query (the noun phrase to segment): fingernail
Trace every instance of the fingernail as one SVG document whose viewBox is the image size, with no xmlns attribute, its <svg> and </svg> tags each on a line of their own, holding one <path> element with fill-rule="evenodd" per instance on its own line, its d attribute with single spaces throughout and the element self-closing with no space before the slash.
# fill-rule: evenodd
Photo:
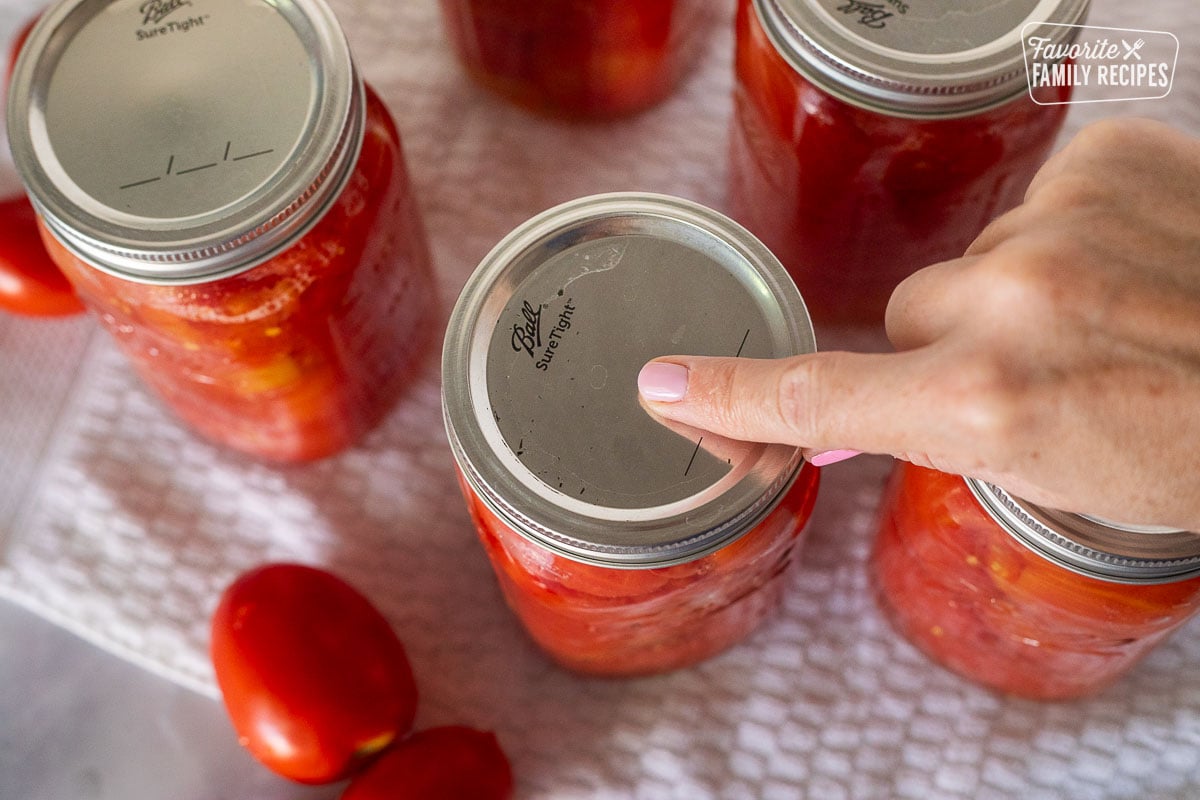
<svg viewBox="0 0 1200 800">
<path fill-rule="evenodd" d="M 662 402 L 673 402 L 681 400 L 685 396 L 688 382 L 688 370 L 684 366 L 668 362 L 653 361 L 643 366 L 638 376 L 638 391 L 645 399 Z"/>
<path fill-rule="evenodd" d="M 860 451 L 847 449 L 832 450 L 819 453 L 811 457 L 809 461 L 813 466 L 821 467 L 849 459 L 862 453 Z"/>
</svg>

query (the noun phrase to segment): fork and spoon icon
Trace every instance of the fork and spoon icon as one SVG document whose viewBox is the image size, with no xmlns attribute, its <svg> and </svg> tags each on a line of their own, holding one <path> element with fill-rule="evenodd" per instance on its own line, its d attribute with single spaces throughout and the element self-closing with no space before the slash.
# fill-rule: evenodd
<svg viewBox="0 0 1200 800">
<path fill-rule="evenodd" d="M 1121 43 L 1125 49 L 1124 60 L 1128 61 L 1131 56 L 1140 61 L 1143 59 L 1139 51 L 1146 44 L 1144 39 L 1139 38 L 1132 44 L 1121 38 Z"/>
</svg>

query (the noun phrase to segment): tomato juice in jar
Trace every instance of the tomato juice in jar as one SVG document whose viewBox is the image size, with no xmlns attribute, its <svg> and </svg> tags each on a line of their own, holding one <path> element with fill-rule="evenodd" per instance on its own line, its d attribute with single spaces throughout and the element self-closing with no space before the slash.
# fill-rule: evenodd
<svg viewBox="0 0 1200 800">
<path fill-rule="evenodd" d="M 566 117 L 601 118 L 631 113 L 649 107 L 666 97 L 697 59 L 715 16 L 709 0 L 441 0 L 442 13 L 448 36 L 463 66 L 478 82 L 521 106 Z"/>
<path fill-rule="evenodd" d="M 119 0 L 71 0 L 49 9 L 32 33 L 14 72 L 7 122 L 16 165 L 40 214 L 46 248 L 145 380 L 180 417 L 212 440 L 257 456 L 280 461 L 304 461 L 341 451 L 382 419 L 414 375 L 433 320 L 434 288 L 425 236 L 408 182 L 397 129 L 382 101 L 363 84 L 334 15 L 321 0 L 301 0 L 283 5 L 261 0 L 205 0 L 204 7 Z"/>
<path fill-rule="evenodd" d="M 1071 87 L 1038 87 L 1036 103 L 1028 90 L 1021 31 L 1059 41 L 1073 38 L 1087 8 L 1087 0 L 1003 0 L 862 3 L 839 0 L 740 0 L 737 18 L 736 76 L 730 149 L 729 202 L 732 216 L 761 238 L 790 270 L 817 322 L 865 324 L 881 323 L 890 293 L 904 277 L 929 264 L 958 257 L 991 220 L 1020 203 L 1032 177 L 1048 155 L 1063 123 Z"/>
<path fill-rule="evenodd" d="M 1119 525 L 1087 516 L 1065 513 L 1027 503 L 990 484 L 898 462 L 883 500 L 880 529 L 871 559 L 872 580 L 882 609 L 902 634 L 938 663 L 983 685 L 1014 695 L 1043 700 L 1062 700 L 1091 695 L 1114 683 L 1164 638 L 1200 609 L 1200 534 L 1168 529 Z"/>
<path fill-rule="evenodd" d="M 639 404 L 636 380 L 641 366 L 652 357 L 673 353 L 781 357 L 815 350 L 812 330 L 802 300 L 777 260 L 740 226 L 701 205 L 661 195 L 622 193 L 581 198 L 537 215 L 499 243 L 469 280 L 452 314 L 443 353 L 443 402 L 447 430 L 467 504 L 507 602 L 532 638 L 560 664 L 583 673 L 612 676 L 647 674 L 680 668 L 708 657 L 746 637 L 777 605 L 816 496 L 819 471 L 803 462 L 795 447 L 736 442 L 655 421 Z"/>
</svg>

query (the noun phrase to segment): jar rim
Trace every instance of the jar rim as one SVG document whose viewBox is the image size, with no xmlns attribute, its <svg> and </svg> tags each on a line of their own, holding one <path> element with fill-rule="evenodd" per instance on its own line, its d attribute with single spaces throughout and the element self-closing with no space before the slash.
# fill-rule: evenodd
<svg viewBox="0 0 1200 800">
<path fill-rule="evenodd" d="M 1062 567 L 1086 576 L 1112 582 L 1144 584 L 1176 582 L 1200 575 L 1200 533 L 1173 528 L 1119 523 L 1091 515 L 1068 513 L 1022 500 L 998 486 L 973 478 L 964 478 L 966 484 L 985 512 L 1008 533 L 1031 550 Z"/>
<path fill-rule="evenodd" d="M 1021 43 L 1031 25 L 1054 43 L 1073 42 L 1088 11 L 1089 0 L 1005 0 L 982 12 L 978 31 L 960 26 L 961 4 L 946 0 L 924 4 L 925 19 L 911 19 L 896 9 L 913 9 L 912 3 L 859 3 L 840 0 L 752 0 L 753 11 L 772 45 L 794 69 L 823 90 L 853 105 L 894 116 L 926 118 L 950 118 L 978 113 L 1007 103 L 1027 90 L 1026 65 Z M 860 13 L 887 14 L 878 27 L 860 24 L 869 17 L 859 16 L 855 25 L 854 8 Z M 943 42 L 940 48 L 929 49 L 928 42 Z M 906 26 L 920 34 L 906 33 Z M 957 50 L 945 42 L 956 42 Z"/>
</svg>

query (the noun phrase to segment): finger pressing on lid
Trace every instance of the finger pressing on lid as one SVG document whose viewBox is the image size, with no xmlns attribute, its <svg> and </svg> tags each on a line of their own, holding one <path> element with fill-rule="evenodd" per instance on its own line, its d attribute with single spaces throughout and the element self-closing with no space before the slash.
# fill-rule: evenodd
<svg viewBox="0 0 1200 800">
<path fill-rule="evenodd" d="M 734 439 L 785 443 L 813 450 L 856 450 L 879 453 L 907 452 L 920 437 L 912 432 L 928 424 L 931 413 L 923 393 L 928 382 L 921 379 L 928 367 L 925 351 L 894 354 L 823 352 L 776 360 L 687 356 L 668 356 L 649 362 L 639 374 L 639 391 L 645 403 L 659 416 Z"/>
</svg>

